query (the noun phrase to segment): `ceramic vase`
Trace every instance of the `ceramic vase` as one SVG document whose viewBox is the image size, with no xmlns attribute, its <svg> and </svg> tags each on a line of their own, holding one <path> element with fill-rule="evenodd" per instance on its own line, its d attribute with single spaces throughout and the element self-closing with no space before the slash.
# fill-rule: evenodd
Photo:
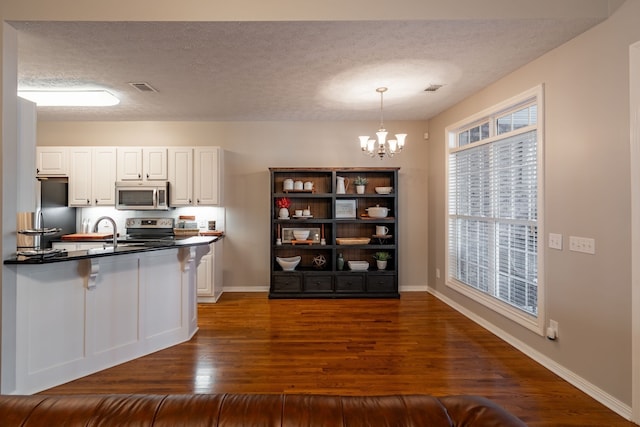
<svg viewBox="0 0 640 427">
<path fill-rule="evenodd" d="M 387 265 L 387 261 L 385 259 L 384 261 L 380 260 L 376 260 L 376 262 L 378 270 L 385 270 Z"/>
<path fill-rule="evenodd" d="M 279 213 L 279 218 L 282 219 L 288 219 L 289 217 L 289 212 L 287 208 L 280 208 Z"/>
</svg>

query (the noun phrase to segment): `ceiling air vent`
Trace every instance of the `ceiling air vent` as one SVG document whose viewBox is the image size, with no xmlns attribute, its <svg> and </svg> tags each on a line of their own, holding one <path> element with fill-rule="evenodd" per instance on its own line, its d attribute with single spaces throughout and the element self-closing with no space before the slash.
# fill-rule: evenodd
<svg viewBox="0 0 640 427">
<path fill-rule="evenodd" d="M 129 82 L 128 84 L 136 89 L 140 92 L 157 92 L 157 90 L 147 83 L 145 82 Z"/>
<path fill-rule="evenodd" d="M 441 88 L 444 85 L 432 84 L 423 91 L 428 92 L 434 92 Z"/>
</svg>

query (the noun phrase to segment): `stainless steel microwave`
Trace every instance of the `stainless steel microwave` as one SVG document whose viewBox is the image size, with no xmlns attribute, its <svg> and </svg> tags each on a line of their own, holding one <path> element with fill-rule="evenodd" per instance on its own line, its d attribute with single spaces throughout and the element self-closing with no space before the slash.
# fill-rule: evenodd
<svg viewBox="0 0 640 427">
<path fill-rule="evenodd" d="M 169 182 L 161 182 L 155 183 L 131 181 L 129 182 L 116 182 L 115 187 L 116 195 L 116 209 L 123 210 L 169 210 Z"/>
</svg>

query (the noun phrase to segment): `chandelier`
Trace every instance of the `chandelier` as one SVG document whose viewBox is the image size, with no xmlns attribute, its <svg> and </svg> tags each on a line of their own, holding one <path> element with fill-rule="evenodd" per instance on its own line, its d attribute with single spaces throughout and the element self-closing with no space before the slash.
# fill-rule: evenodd
<svg viewBox="0 0 640 427">
<path fill-rule="evenodd" d="M 378 155 L 382 161 L 385 156 L 392 157 L 403 149 L 407 133 L 395 134 L 396 139 L 392 139 L 386 140 L 388 132 L 385 129 L 383 121 L 383 95 L 387 90 L 386 86 L 375 89 L 380 95 L 380 129 L 376 132 L 377 138 L 377 146 L 375 139 L 370 139 L 369 136 L 359 136 L 361 150 L 372 157 Z"/>
</svg>

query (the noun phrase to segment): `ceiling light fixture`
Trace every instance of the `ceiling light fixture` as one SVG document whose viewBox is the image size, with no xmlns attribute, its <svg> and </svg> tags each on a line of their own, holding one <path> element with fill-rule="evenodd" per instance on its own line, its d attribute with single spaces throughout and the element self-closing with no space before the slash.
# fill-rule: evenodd
<svg viewBox="0 0 640 427">
<path fill-rule="evenodd" d="M 120 100 L 106 90 L 18 90 L 18 96 L 36 103 L 38 107 L 48 107 L 52 106 L 69 107 L 113 106 L 119 104 Z"/>
<path fill-rule="evenodd" d="M 369 136 L 359 136 L 361 150 L 372 157 L 378 155 L 382 161 L 385 155 L 392 157 L 404 148 L 405 140 L 407 134 L 403 133 L 399 134 L 395 134 L 396 139 L 385 140 L 388 133 L 385 128 L 383 121 L 383 95 L 387 90 L 386 86 L 375 89 L 380 95 L 380 129 L 376 132 L 377 138 L 377 148 L 375 139 L 369 139 Z"/>
</svg>

